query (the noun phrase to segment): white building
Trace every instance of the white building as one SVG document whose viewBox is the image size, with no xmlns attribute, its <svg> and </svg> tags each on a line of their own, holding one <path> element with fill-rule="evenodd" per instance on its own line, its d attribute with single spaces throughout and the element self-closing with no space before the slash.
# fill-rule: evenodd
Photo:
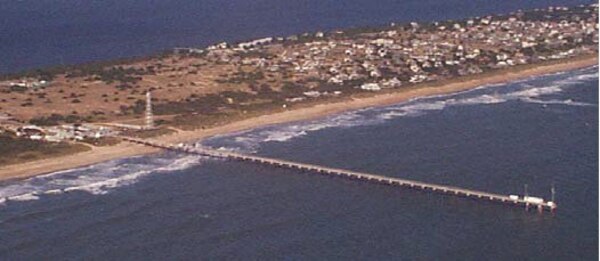
<svg viewBox="0 0 600 261">
<path fill-rule="evenodd" d="M 360 86 L 360 89 L 370 91 L 380 91 L 381 89 L 381 87 L 376 83 L 365 83 Z"/>
</svg>

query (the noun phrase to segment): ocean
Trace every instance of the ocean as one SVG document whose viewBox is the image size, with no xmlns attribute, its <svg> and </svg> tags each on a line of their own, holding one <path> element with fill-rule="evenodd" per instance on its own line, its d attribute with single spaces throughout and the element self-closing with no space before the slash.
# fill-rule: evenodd
<svg viewBox="0 0 600 261">
<path fill-rule="evenodd" d="M 109 259 L 170 260 L 174 259 L 229 260 L 482 260 L 597 260 L 598 253 L 598 66 L 531 78 L 504 84 L 489 85 L 461 93 L 416 99 L 395 105 L 352 111 L 315 120 L 276 125 L 211 138 L 203 142 L 204 146 L 397 177 L 505 194 L 523 194 L 524 184 L 528 185 L 530 195 L 550 198 L 550 187 L 555 186 L 558 209 L 555 215 L 522 208 L 426 193 L 400 188 L 326 177 L 259 165 L 171 153 L 126 158 L 81 168 L 0 184 L 0 260 Z"/>
<path fill-rule="evenodd" d="M 367 260 L 469 260 L 494 259 L 598 260 L 598 66 L 585 69 L 488 86 L 461 93 L 418 99 L 394 105 L 348 112 L 316 120 L 277 125 L 216 137 L 203 142 L 204 146 L 392 176 L 506 194 L 522 194 L 526 183 L 530 194 L 548 199 L 552 185 L 556 186 L 557 215 L 505 206 L 353 181 L 312 175 L 251 164 L 169 153 L 126 158 L 17 181 L 0 182 L 0 260 L 111 259 L 166 259 Z M 185 0 L 164 1 L 150 0 L 22 0 L 0 2 L 0 73 L 57 65 L 152 54 L 164 49 L 185 46 L 203 46 L 220 41 L 233 41 L 351 27 L 461 18 L 555 5 L 589 4 L 594 1 L 564 0 L 512 1 L 476 0 L 365 1 Z"/>
<path fill-rule="evenodd" d="M 271 36 L 285 36 L 301 33 L 361 26 L 373 26 L 414 21 L 432 21 L 450 19 L 461 19 L 472 16 L 506 13 L 520 9 L 529 9 L 560 5 L 590 4 L 596 2 L 591 0 L 518 0 L 508 1 L 486 0 L 379 0 L 375 2 L 367 0 L 298 0 L 290 1 L 268 0 L 103 0 L 2 0 L 0 4 L 0 73 L 14 72 L 48 66 L 74 64 L 93 61 L 146 55 L 177 47 L 202 47 L 221 41 L 239 41 Z"/>
</svg>

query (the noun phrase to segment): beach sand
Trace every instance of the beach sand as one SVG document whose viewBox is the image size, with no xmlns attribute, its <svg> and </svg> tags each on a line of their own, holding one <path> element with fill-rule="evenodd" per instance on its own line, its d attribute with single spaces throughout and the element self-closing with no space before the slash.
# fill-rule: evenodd
<svg viewBox="0 0 600 261">
<path fill-rule="evenodd" d="M 403 90 L 362 98 L 355 98 L 349 101 L 322 104 L 259 116 L 234 122 L 214 128 L 192 131 L 184 131 L 155 138 L 162 142 L 183 142 L 199 140 L 215 135 L 236 132 L 273 124 L 313 119 L 347 111 L 370 107 L 390 105 L 416 98 L 464 91 L 488 84 L 494 84 L 513 81 L 529 77 L 592 66 L 598 64 L 598 56 L 567 60 L 560 63 L 536 66 L 519 70 L 511 70 L 499 71 L 492 74 L 462 81 L 457 81 L 442 85 L 437 84 L 425 85 L 421 87 Z M 122 143 L 116 146 L 104 147 L 94 147 L 92 150 L 75 154 L 0 167 L 0 180 L 19 179 L 52 172 L 80 167 L 114 159 L 131 156 L 155 153 L 160 150 L 131 144 Z"/>
</svg>

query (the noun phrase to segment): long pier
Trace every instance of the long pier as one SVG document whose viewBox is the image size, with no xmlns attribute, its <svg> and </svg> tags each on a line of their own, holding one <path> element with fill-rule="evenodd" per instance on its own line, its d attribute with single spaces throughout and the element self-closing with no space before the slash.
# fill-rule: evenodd
<svg viewBox="0 0 600 261">
<path fill-rule="evenodd" d="M 324 175 L 375 183 L 432 192 L 451 196 L 455 196 L 522 207 L 528 208 L 537 208 L 540 213 L 546 210 L 554 212 L 558 206 L 554 202 L 550 201 L 545 201 L 541 198 L 525 196 L 521 197 L 514 195 L 503 195 L 445 185 L 440 185 L 406 179 L 396 178 L 366 173 L 297 162 L 252 155 L 248 155 L 232 152 L 219 151 L 205 148 L 197 148 L 189 145 L 181 144 L 164 144 L 153 141 L 128 137 L 121 137 L 123 140 L 134 143 L 157 148 L 191 154 L 249 162 L 289 169 L 294 169 Z"/>
</svg>

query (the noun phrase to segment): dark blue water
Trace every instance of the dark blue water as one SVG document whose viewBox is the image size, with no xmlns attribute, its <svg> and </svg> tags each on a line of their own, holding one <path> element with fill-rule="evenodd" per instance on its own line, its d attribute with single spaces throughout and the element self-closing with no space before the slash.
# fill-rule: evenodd
<svg viewBox="0 0 600 261">
<path fill-rule="evenodd" d="M 144 55 L 175 47 L 204 46 L 220 41 L 236 41 L 275 35 L 284 36 L 293 34 L 359 26 L 380 25 L 392 22 L 429 21 L 451 19 L 460 19 L 471 16 L 501 13 L 524 9 L 561 5 L 591 4 L 593 0 L 516 0 L 508 1 L 486 0 L 379 0 L 375 2 L 367 0 L 295 0 L 291 1 L 265 0 L 107 0 L 100 1 L 83 0 L 2 0 L 0 4 L 0 73 L 12 72 L 44 66 L 79 63 L 106 59 Z"/>
<path fill-rule="evenodd" d="M 0 185 L 0 256 L 0 260 L 39 259 L 163 259 L 372 260 L 424 259 L 429 260 L 598 260 L 598 67 L 587 69 L 535 78 L 513 83 L 486 87 L 459 94 L 417 100 L 388 107 L 354 111 L 319 120 L 275 126 L 211 139 L 204 145 L 299 161 L 506 194 L 522 194 L 523 184 L 528 184 L 530 194 L 548 199 L 551 185 L 556 184 L 559 209 L 555 216 L 508 206 L 425 193 L 405 189 L 305 174 L 258 165 L 170 154 L 165 154 L 112 161 L 88 167 Z"/>
</svg>

